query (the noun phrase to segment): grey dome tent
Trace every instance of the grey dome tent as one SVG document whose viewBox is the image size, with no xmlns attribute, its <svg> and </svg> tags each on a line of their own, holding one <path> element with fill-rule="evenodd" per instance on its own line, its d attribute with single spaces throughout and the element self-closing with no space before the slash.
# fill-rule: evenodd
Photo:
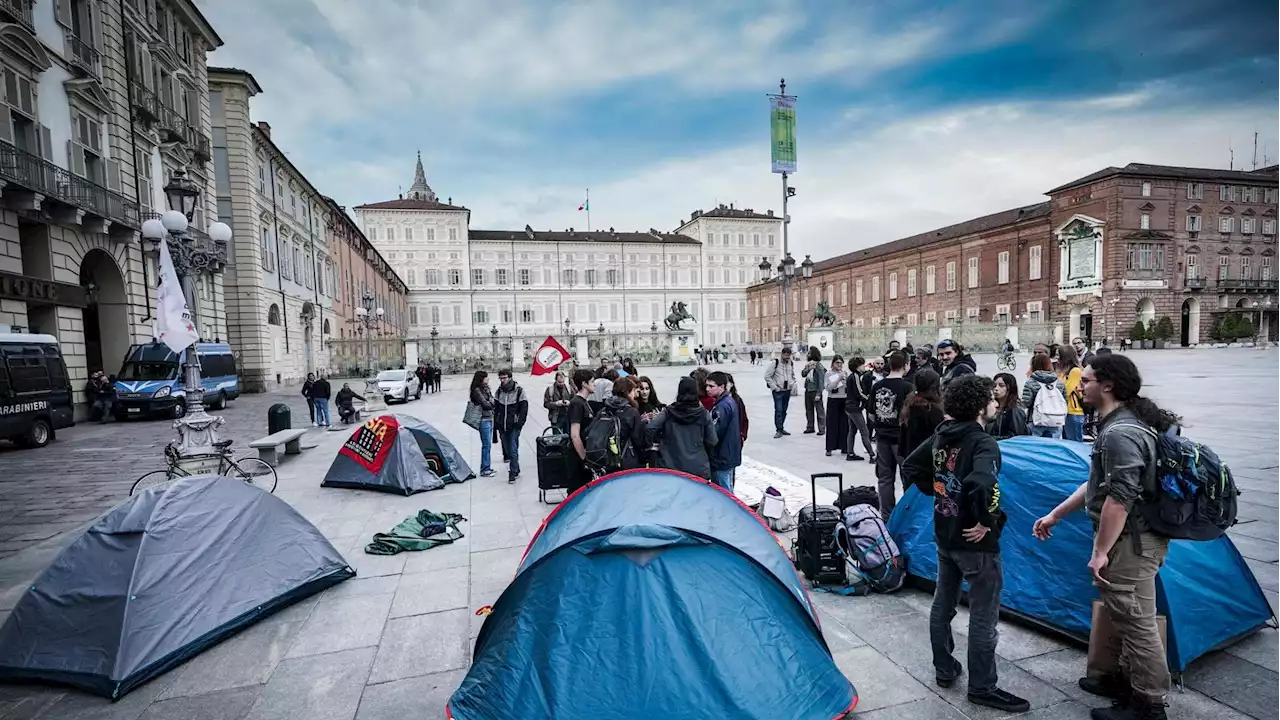
<svg viewBox="0 0 1280 720">
<path fill-rule="evenodd" d="M 353 488 L 407 495 L 441 488 L 447 483 L 460 483 L 476 476 L 448 438 L 433 426 L 413 416 L 388 413 L 373 417 L 357 428 L 339 451 L 322 482 L 321 487 Z"/>
<path fill-rule="evenodd" d="M 191 476 L 150 488 L 113 508 L 59 554 L 21 598 L 0 631 L 0 680 L 53 682 L 73 686 L 114 700 L 258 620 L 356 574 L 320 531 L 282 499 L 243 482 L 221 476 Z"/>
</svg>

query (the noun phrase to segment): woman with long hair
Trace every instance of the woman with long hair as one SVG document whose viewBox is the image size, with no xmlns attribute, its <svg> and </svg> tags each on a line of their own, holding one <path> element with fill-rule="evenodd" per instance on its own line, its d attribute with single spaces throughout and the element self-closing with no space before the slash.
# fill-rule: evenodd
<svg viewBox="0 0 1280 720">
<path fill-rule="evenodd" d="M 915 390 L 904 402 L 899 419 L 901 430 L 899 440 L 899 453 L 901 457 L 906 457 L 920 445 L 931 437 L 945 416 L 942 405 L 941 384 L 941 377 L 931 369 L 923 368 L 915 374 Z"/>
<path fill-rule="evenodd" d="M 1072 345 L 1065 344 L 1058 346 L 1056 374 L 1063 383 L 1067 392 L 1067 414 L 1063 431 L 1064 439 L 1083 442 L 1084 420 L 1085 420 L 1081 387 L 1081 381 L 1083 370 L 1076 351 Z"/>
<path fill-rule="evenodd" d="M 826 416 L 826 439 L 825 448 L 827 457 L 837 451 L 847 455 L 848 445 L 848 418 L 846 414 L 846 405 L 850 375 L 844 368 L 843 356 L 835 355 L 831 361 L 831 368 L 825 375 L 822 386 L 827 393 Z"/>
<path fill-rule="evenodd" d="M 641 421 L 636 399 L 638 384 L 629 377 L 620 377 L 613 382 L 610 396 L 604 401 L 604 412 L 617 418 L 619 422 L 618 438 L 621 444 L 622 469 L 631 469 L 639 467 L 641 454 L 645 446 L 644 425 Z"/>
<path fill-rule="evenodd" d="M 709 372 L 705 367 L 697 367 L 689 374 L 697 383 L 698 398 L 699 402 L 704 409 L 710 412 L 716 400 L 707 394 L 706 387 L 706 382 Z"/>
<path fill-rule="evenodd" d="M 635 379 L 638 384 L 636 398 L 641 423 L 645 428 L 665 406 L 659 401 L 651 380 L 645 376 L 637 376 Z M 645 441 L 643 449 L 639 454 L 639 460 L 644 467 L 660 467 L 658 443 Z"/>
<path fill-rule="evenodd" d="M 737 404 L 741 442 L 744 446 L 748 435 L 749 423 L 744 402 L 736 389 L 736 382 L 732 374 L 725 373 L 728 382 L 727 389 Z"/>
<path fill-rule="evenodd" d="M 999 440 L 1015 436 L 1028 434 L 1025 410 L 1021 407 L 1016 378 L 1010 373 L 1000 373 L 995 376 L 992 395 L 995 407 L 985 426 L 987 433 Z"/>
<path fill-rule="evenodd" d="M 491 464 L 491 453 L 494 429 L 494 398 L 488 385 L 487 374 L 484 370 L 477 370 L 474 374 L 471 382 L 469 400 L 480 408 L 481 416 L 478 431 L 481 437 L 481 464 L 480 477 L 487 477 L 495 474 Z"/>
<path fill-rule="evenodd" d="M 848 369 L 851 373 L 847 381 L 847 392 L 845 410 L 847 418 L 848 430 L 846 442 L 846 461 L 854 461 L 868 459 L 874 464 L 875 456 L 866 418 L 866 411 L 869 407 L 871 371 L 865 366 L 865 360 L 860 355 L 850 359 Z M 863 446 L 867 453 L 866 459 L 856 453 L 856 435 L 861 432 Z"/>
<path fill-rule="evenodd" d="M 1030 433 L 1034 436 L 1056 438 L 1062 438 L 1062 428 L 1048 425 L 1035 425 L 1035 409 L 1036 397 L 1042 387 L 1050 387 L 1060 392 L 1065 400 L 1067 396 L 1066 386 L 1052 370 L 1052 362 L 1049 354 L 1033 354 L 1030 364 L 1031 374 L 1024 384 L 1021 396 L 1022 404 L 1028 415 Z"/>
</svg>

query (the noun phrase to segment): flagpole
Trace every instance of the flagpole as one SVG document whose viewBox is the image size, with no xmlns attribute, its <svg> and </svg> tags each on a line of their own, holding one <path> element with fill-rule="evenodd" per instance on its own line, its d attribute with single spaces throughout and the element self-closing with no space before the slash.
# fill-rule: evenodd
<svg viewBox="0 0 1280 720">
<path fill-rule="evenodd" d="M 584 204 L 586 209 L 588 227 L 587 229 L 590 233 L 592 229 L 591 222 L 591 213 L 589 199 L 589 188 L 586 188 L 585 202 Z"/>
</svg>

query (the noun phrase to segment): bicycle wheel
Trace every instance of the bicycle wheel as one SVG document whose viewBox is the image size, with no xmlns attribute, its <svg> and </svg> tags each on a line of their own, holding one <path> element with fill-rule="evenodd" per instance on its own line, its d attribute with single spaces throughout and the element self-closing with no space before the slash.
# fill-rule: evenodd
<svg viewBox="0 0 1280 720">
<path fill-rule="evenodd" d="M 223 469 L 221 474 L 227 477 L 235 478 L 256 486 L 270 493 L 274 492 L 278 479 L 275 469 L 267 463 L 257 458 L 248 457 L 230 461 Z"/>
<path fill-rule="evenodd" d="M 174 479 L 178 476 L 169 469 L 162 469 L 153 471 L 145 474 L 135 481 L 129 492 L 130 497 L 135 495 L 148 488 L 167 483 Z"/>
</svg>

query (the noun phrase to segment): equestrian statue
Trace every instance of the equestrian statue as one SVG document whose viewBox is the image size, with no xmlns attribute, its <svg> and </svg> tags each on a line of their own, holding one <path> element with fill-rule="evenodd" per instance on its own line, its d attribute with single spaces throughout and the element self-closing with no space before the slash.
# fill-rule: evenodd
<svg viewBox="0 0 1280 720">
<path fill-rule="evenodd" d="M 831 311 L 827 300 L 819 300 L 813 313 L 811 326 L 819 324 L 823 327 L 829 327 L 835 324 L 837 319 L 835 314 Z"/>
<path fill-rule="evenodd" d="M 671 306 L 670 313 L 665 319 L 666 328 L 670 331 L 674 331 L 683 330 L 680 326 L 681 322 L 688 320 L 697 322 L 695 317 L 689 312 L 684 302 L 674 301 Z"/>
</svg>

